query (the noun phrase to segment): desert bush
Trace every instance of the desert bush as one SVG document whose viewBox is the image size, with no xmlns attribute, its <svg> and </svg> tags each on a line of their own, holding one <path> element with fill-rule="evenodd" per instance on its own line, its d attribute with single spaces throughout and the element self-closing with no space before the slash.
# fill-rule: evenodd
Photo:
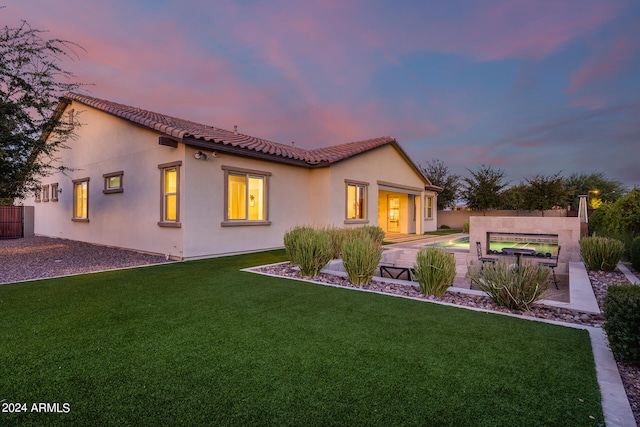
<svg viewBox="0 0 640 427">
<path fill-rule="evenodd" d="M 604 302 L 603 312 L 605 320 L 603 327 L 608 337 L 611 350 L 619 358 L 640 367 L 640 286 L 636 285 L 615 285 L 609 287 Z"/>
<path fill-rule="evenodd" d="M 615 269 L 621 258 L 625 249 L 624 243 L 617 239 L 596 236 L 583 238 L 579 241 L 582 259 L 589 269 L 596 270 L 611 271 Z"/>
<path fill-rule="evenodd" d="M 453 283 L 456 274 L 455 259 L 450 253 L 438 248 L 422 248 L 418 253 L 414 267 L 415 278 L 418 282 L 422 293 L 426 295 L 442 296 Z"/>
<path fill-rule="evenodd" d="M 637 271 L 640 271 L 640 235 L 632 240 L 630 248 L 630 259 L 632 267 Z"/>
<path fill-rule="evenodd" d="M 381 246 L 384 238 L 384 231 L 380 227 L 376 226 L 363 226 L 353 229 L 358 237 L 363 235 L 367 236 L 373 240 L 377 244 Z"/>
<path fill-rule="evenodd" d="M 494 263 L 486 264 L 477 268 L 469 268 L 469 276 L 472 282 L 491 297 L 498 305 L 513 309 L 529 309 L 530 305 L 538 300 L 548 289 L 551 282 L 551 270 L 535 262 L 529 262 L 523 261 L 519 267 L 507 259 L 500 259 Z"/>
<path fill-rule="evenodd" d="M 349 229 L 332 227 L 328 227 L 322 230 L 327 233 L 330 239 L 332 250 L 332 259 L 340 258 L 342 254 L 342 246 L 344 242 L 348 240 L 349 233 Z"/>
<path fill-rule="evenodd" d="M 440 227 L 440 229 L 451 229 L 451 227 L 445 224 L 442 224 Z"/>
<path fill-rule="evenodd" d="M 300 268 L 300 273 L 304 276 L 317 276 L 319 273 L 333 257 L 333 253 L 330 235 L 324 230 L 317 230 L 311 227 L 305 226 L 299 226 L 287 232 L 284 237 L 285 250 L 290 260 L 290 262 Z"/>
<path fill-rule="evenodd" d="M 463 233 L 467 233 L 467 235 L 470 231 L 470 221 L 466 221 L 463 225 Z"/>
<path fill-rule="evenodd" d="M 361 285 L 368 284 L 371 280 L 380 261 L 382 253 L 382 246 L 367 235 L 363 233 L 360 238 L 350 239 L 343 244 L 342 251 L 343 265 L 348 276 L 350 282 L 356 285 Z"/>
</svg>

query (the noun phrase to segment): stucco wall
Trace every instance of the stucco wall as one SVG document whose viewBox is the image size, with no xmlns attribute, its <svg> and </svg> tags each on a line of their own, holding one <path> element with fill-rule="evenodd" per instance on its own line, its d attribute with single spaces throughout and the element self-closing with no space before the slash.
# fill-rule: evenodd
<svg viewBox="0 0 640 427">
<path fill-rule="evenodd" d="M 378 198 L 383 183 L 398 187 L 397 193 L 405 195 L 410 191 L 419 190 L 418 212 L 421 212 L 422 201 L 425 194 L 424 189 L 425 183 L 419 175 L 393 146 L 387 145 L 335 164 L 330 167 L 331 208 L 330 213 L 330 220 L 333 224 L 345 226 L 345 180 L 350 180 L 368 183 L 368 200 L 367 209 L 368 213 L 367 224 L 375 226 L 384 220 L 378 217 L 379 207 L 382 216 L 387 202 Z M 417 224 L 413 226 L 413 209 L 406 196 L 401 198 L 404 220 L 401 226 L 403 233 L 415 231 L 421 233 L 426 230 L 434 230 L 437 222 L 435 209 L 434 212 L 434 219 L 425 221 L 421 214 L 417 215 Z M 414 190 L 403 190 L 404 186 Z"/>
<path fill-rule="evenodd" d="M 438 211 L 437 226 L 439 229 L 443 224 L 453 229 L 462 229 L 465 222 L 468 221 L 471 216 L 513 216 L 536 217 L 566 217 L 568 212 L 564 209 L 558 210 L 550 210 L 544 211 L 544 216 L 541 211 L 525 211 L 503 210 L 473 211 L 464 210 L 448 211 Z"/>
<path fill-rule="evenodd" d="M 471 250 L 475 251 L 475 242 L 481 242 L 483 251 L 488 247 L 488 239 L 489 233 L 516 233 L 539 234 L 558 234 L 558 243 L 561 249 L 557 271 L 564 274 L 568 273 L 568 263 L 580 261 L 579 241 L 580 237 L 580 223 L 578 218 L 562 217 L 490 217 L 472 216 L 470 220 L 470 236 Z"/>
<path fill-rule="evenodd" d="M 75 130 L 78 135 L 77 139 L 68 143 L 70 149 L 61 149 L 58 153 L 60 163 L 72 169 L 64 174 L 57 173 L 41 180 L 43 184 L 58 183 L 60 191 L 57 201 L 35 203 L 33 198 L 25 200 L 25 205 L 35 205 L 34 230 L 36 234 L 82 241 L 182 257 L 183 235 L 181 228 L 160 228 L 157 224 L 160 217 L 160 171 L 157 166 L 164 163 L 184 160 L 184 146 L 174 148 L 158 145 L 158 134 L 74 102 L 69 108 L 74 108 L 79 121 L 86 124 Z M 89 178 L 89 222 L 72 222 L 73 208 L 73 179 Z M 123 193 L 103 194 L 104 182 L 103 174 L 123 170 Z M 184 180 L 181 180 L 181 191 L 184 192 Z"/>
<path fill-rule="evenodd" d="M 42 180 L 43 185 L 56 183 L 61 191 L 57 201 L 35 203 L 34 198 L 25 200 L 25 205 L 35 206 L 34 231 L 38 234 L 168 255 L 172 257 L 188 259 L 282 247 L 284 233 L 296 225 L 345 226 L 346 179 L 369 183 L 367 204 L 368 224 L 377 226 L 379 181 L 419 189 L 424 189 L 424 182 L 394 147 L 385 146 L 340 162 L 326 168 L 310 169 L 219 152 L 217 157 L 205 150 L 211 157 L 207 160 L 193 158 L 198 150 L 180 143 L 174 148 L 158 144 L 160 134 L 75 102 L 68 109 L 73 108 L 84 126 L 76 128 L 77 139 L 68 143 L 71 148 L 59 151 L 60 163 L 72 169 L 65 174 L 55 174 Z M 225 167 L 268 173 L 268 224 L 230 226 L 225 220 Z M 179 227 L 159 227 L 161 203 L 161 171 L 157 165 L 180 161 Z M 73 221 L 73 179 L 89 178 L 89 222 Z M 104 194 L 104 174 L 123 171 L 123 193 Z M 405 205 L 406 215 L 413 215 L 412 209 Z M 425 229 L 420 221 L 419 230 Z"/>
</svg>

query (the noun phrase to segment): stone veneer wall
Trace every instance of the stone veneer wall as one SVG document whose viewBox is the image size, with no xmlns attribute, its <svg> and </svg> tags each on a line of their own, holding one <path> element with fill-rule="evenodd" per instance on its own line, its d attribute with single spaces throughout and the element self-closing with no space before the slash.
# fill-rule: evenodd
<svg viewBox="0 0 640 427">
<path fill-rule="evenodd" d="M 536 234 L 558 234 L 558 243 L 561 249 L 557 272 L 561 274 L 568 274 L 568 262 L 580 262 L 580 250 L 579 246 L 580 232 L 580 223 L 579 218 L 567 217 L 499 217 L 471 216 L 470 221 L 470 252 L 475 254 L 475 245 L 479 240 L 482 245 L 482 250 L 486 253 L 488 246 L 489 233 L 513 233 Z"/>
</svg>

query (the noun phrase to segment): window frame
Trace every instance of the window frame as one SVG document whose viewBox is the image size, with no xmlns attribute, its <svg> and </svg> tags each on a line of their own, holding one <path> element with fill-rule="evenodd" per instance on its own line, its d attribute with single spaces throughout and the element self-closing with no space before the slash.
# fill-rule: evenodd
<svg viewBox="0 0 640 427">
<path fill-rule="evenodd" d="M 72 221 L 77 222 L 89 222 L 89 203 L 90 195 L 89 189 L 90 177 L 86 177 L 84 178 L 72 180 L 73 211 L 72 216 Z M 82 217 L 76 215 L 78 210 L 78 199 L 76 191 L 77 191 L 78 185 L 83 185 L 81 184 L 86 183 L 86 197 L 85 201 L 86 209 L 86 216 Z"/>
<path fill-rule="evenodd" d="M 54 202 L 58 202 L 59 184 L 57 183 L 52 183 L 51 186 L 51 201 Z"/>
<path fill-rule="evenodd" d="M 123 186 L 123 179 L 124 171 L 119 171 L 103 174 L 104 185 L 103 192 L 105 194 L 122 193 L 124 189 Z M 109 180 L 115 177 L 120 177 L 120 185 L 117 187 L 109 187 Z"/>
<path fill-rule="evenodd" d="M 272 173 L 265 171 L 241 168 L 225 165 L 220 166 L 224 172 L 223 219 L 220 225 L 224 227 L 235 226 L 260 226 L 271 225 L 269 218 L 269 200 L 270 196 L 269 185 Z M 241 176 L 245 177 L 246 188 L 248 188 L 248 181 L 250 177 L 259 178 L 263 180 L 264 201 L 262 206 L 263 210 L 263 219 L 259 220 L 248 219 L 248 211 L 250 204 L 249 194 L 247 190 L 245 201 L 246 219 L 229 219 L 229 175 Z"/>
<path fill-rule="evenodd" d="M 369 191 L 369 183 L 360 181 L 352 180 L 345 179 L 345 217 L 344 224 L 364 224 L 369 223 L 368 211 Z M 358 193 L 357 189 L 362 187 L 363 197 L 363 202 L 362 207 L 361 218 L 349 218 L 349 187 L 356 187 L 356 198 Z"/>
<path fill-rule="evenodd" d="M 433 220 L 434 218 L 433 216 L 434 196 L 430 195 L 425 195 L 425 200 L 424 219 L 427 220 Z"/>
<path fill-rule="evenodd" d="M 48 185 L 43 185 L 41 189 L 42 191 L 42 202 L 49 202 L 49 190 L 50 186 L 47 184 Z"/>
<path fill-rule="evenodd" d="M 163 227 L 181 228 L 180 217 L 180 200 L 181 196 L 180 185 L 180 169 L 182 165 L 182 160 L 158 165 L 160 172 L 160 219 L 158 222 L 158 226 Z M 176 220 L 166 220 L 166 197 L 168 193 L 165 192 L 165 187 L 166 171 L 176 169 L 176 190 L 175 194 L 176 198 Z"/>
</svg>

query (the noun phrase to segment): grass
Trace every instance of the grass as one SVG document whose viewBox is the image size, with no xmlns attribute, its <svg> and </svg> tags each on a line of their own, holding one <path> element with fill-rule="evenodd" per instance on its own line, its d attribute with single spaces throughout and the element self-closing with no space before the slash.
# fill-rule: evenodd
<svg viewBox="0 0 640 427">
<path fill-rule="evenodd" d="M 69 403 L 70 413 L 0 413 L 1 425 L 356 425 L 587 426 L 604 422 L 588 333 L 580 330 L 415 301 L 239 272 L 239 268 L 283 260 L 284 251 L 247 255 L 0 286 L 0 401 L 28 403 L 29 409 L 34 402 Z"/>
<path fill-rule="evenodd" d="M 441 230 L 437 230 L 424 232 L 424 235 L 435 235 L 439 236 L 455 234 L 461 233 L 464 231 L 461 229 L 439 229 Z"/>
</svg>

